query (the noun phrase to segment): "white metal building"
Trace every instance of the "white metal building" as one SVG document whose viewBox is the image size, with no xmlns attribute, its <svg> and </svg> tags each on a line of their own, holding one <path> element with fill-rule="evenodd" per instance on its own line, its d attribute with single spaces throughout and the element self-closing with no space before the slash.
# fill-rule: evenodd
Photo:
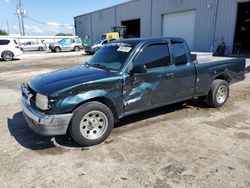
<svg viewBox="0 0 250 188">
<path fill-rule="evenodd" d="M 131 36 L 144 37 L 172 36 L 185 38 L 193 51 L 215 51 L 220 44 L 224 41 L 227 47 L 226 53 L 250 53 L 250 0 L 131 0 L 131 1 L 97 11 L 77 16 L 74 18 L 75 22 L 76 35 L 77 35 L 83 38 L 89 37 L 94 42 L 101 39 L 102 34 L 111 31 L 111 27 L 118 25 L 124 25 L 128 27 L 128 31 Z"/>
</svg>

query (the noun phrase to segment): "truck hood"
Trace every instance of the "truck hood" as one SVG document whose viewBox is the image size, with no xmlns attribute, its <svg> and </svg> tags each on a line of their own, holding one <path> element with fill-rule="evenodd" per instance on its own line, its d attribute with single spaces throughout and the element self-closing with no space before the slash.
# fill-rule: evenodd
<svg viewBox="0 0 250 188">
<path fill-rule="evenodd" d="M 35 92 L 45 95 L 49 96 L 53 95 L 53 93 L 63 90 L 70 87 L 80 85 L 78 84 L 83 84 L 87 82 L 111 77 L 112 76 L 116 74 L 114 72 L 110 72 L 95 68 L 82 65 L 84 66 L 79 66 L 71 68 L 55 71 L 53 72 L 40 75 L 31 79 L 28 84 Z"/>
<path fill-rule="evenodd" d="M 97 48 L 102 46 L 101 42 L 100 44 L 95 44 L 91 46 L 93 48 L 91 49 Z"/>
</svg>

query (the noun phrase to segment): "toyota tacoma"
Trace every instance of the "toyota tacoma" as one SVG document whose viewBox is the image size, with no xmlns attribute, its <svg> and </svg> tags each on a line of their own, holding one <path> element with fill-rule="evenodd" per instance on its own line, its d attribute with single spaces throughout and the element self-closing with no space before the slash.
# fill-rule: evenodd
<svg viewBox="0 0 250 188">
<path fill-rule="evenodd" d="M 223 106 L 226 102 L 229 96 L 229 85 L 245 79 L 245 59 L 241 58 L 237 59 L 233 58 L 229 59 L 212 61 L 206 63 L 197 61 L 191 54 L 186 41 L 180 38 L 152 38 L 150 39 L 122 39 L 111 42 L 101 48 L 92 58 L 82 65 L 41 75 L 31 79 L 28 83 L 21 86 L 22 94 L 21 104 L 23 109 L 24 118 L 31 129 L 40 134 L 49 136 L 62 135 L 69 131 L 75 141 L 84 146 L 90 146 L 98 144 L 104 141 L 110 134 L 113 128 L 115 122 L 125 116 L 183 101 L 200 97 L 205 97 L 207 102 L 211 107 L 216 108 Z"/>
</svg>

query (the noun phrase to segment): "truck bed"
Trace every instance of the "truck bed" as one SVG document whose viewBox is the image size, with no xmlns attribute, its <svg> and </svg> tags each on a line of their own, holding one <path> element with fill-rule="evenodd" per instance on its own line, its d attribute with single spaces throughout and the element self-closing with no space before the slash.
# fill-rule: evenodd
<svg viewBox="0 0 250 188">
<path fill-rule="evenodd" d="M 197 73 L 197 77 L 199 80 L 196 85 L 196 93 L 208 93 L 209 90 L 211 86 L 210 86 L 213 80 L 214 80 L 218 77 L 222 79 L 226 79 L 230 84 L 240 81 L 244 79 L 245 69 L 245 59 L 241 58 L 223 57 L 215 57 L 210 53 L 190 53 L 192 54 L 196 54 L 197 56 L 196 60 L 194 61 L 196 68 Z"/>
<path fill-rule="evenodd" d="M 196 63 L 200 64 L 207 63 L 214 63 L 219 61 L 228 60 L 232 60 L 237 58 L 231 57 L 223 57 L 213 56 L 213 54 L 211 53 L 195 52 L 190 53 L 193 55 L 197 55 L 197 59 Z"/>
</svg>

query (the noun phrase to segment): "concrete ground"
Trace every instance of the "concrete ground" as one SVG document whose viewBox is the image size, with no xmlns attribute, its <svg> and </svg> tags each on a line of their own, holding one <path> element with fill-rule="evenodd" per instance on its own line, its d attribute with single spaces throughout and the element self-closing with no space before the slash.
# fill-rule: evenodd
<svg viewBox="0 0 250 188">
<path fill-rule="evenodd" d="M 48 53 L 29 53 L 12 62 L 6 62 L 0 61 L 0 130 L 1 134 L 0 149 L 0 187 L 158 187 L 216 187 L 220 188 L 237 187 L 250 187 L 250 74 L 248 74 L 245 81 L 231 86 L 231 92 L 229 100 L 224 107 L 217 109 L 212 109 L 200 102 L 189 101 L 183 104 L 173 105 L 144 113 L 126 117 L 117 124 L 112 134 L 105 143 L 89 148 L 81 148 L 71 139 L 69 135 L 56 137 L 43 137 L 31 131 L 27 126 L 21 114 L 21 108 L 19 104 L 20 96 L 20 84 L 39 74 L 84 63 L 89 56 L 74 52 L 56 54 Z"/>
</svg>

